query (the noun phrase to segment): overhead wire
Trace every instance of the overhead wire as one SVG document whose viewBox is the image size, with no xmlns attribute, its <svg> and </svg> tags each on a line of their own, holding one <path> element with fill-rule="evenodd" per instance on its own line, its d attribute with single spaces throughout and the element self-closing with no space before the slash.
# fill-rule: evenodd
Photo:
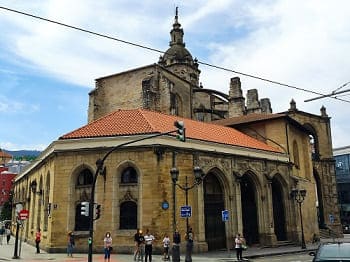
<svg viewBox="0 0 350 262">
<path fill-rule="evenodd" d="M 69 28 L 83 32 L 101 37 L 120 42 L 125 44 L 130 45 L 148 50 L 162 54 L 165 54 L 165 52 L 161 50 L 132 42 L 104 34 L 85 29 L 80 27 L 69 25 L 65 23 L 60 22 L 39 16 L 13 9 L 2 6 L 0 6 L 0 9 L 31 17 L 37 19 L 52 23 Z M 221 70 L 237 74 L 251 78 L 282 86 L 286 87 L 305 92 L 314 94 L 339 100 L 345 102 L 350 103 L 350 101 L 342 99 L 338 97 L 334 97 L 323 94 L 318 92 L 303 88 L 298 87 L 293 85 L 285 84 L 281 82 L 250 74 L 219 66 L 201 61 L 197 60 L 199 64 Z"/>
</svg>

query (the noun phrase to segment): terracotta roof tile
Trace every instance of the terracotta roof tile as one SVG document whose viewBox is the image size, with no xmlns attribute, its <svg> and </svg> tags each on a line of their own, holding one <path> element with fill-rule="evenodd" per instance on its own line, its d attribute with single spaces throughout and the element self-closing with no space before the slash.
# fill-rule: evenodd
<svg viewBox="0 0 350 262">
<path fill-rule="evenodd" d="M 232 128 L 214 124 L 201 122 L 176 116 L 167 115 L 162 113 L 139 109 L 132 110 L 121 110 L 115 111 L 82 127 L 60 137 L 60 139 L 75 139 L 82 138 L 105 137 L 144 134 L 148 134 L 166 132 L 177 129 L 174 126 L 174 121 L 179 120 L 184 121 L 186 130 L 186 138 L 213 142 L 244 147 L 276 152 L 281 152 L 280 150 L 255 139 Z"/>
<path fill-rule="evenodd" d="M 0 158 L 12 158 L 12 155 L 9 154 L 5 152 L 0 149 Z"/>
</svg>

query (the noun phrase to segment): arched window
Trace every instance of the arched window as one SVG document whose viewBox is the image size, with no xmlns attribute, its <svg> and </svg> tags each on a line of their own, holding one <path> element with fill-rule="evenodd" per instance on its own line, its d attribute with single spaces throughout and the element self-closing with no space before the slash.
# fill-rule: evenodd
<svg viewBox="0 0 350 262">
<path fill-rule="evenodd" d="M 298 146 L 296 141 L 294 141 L 293 144 L 293 155 L 295 167 L 299 169 L 300 168 L 299 155 Z"/>
<path fill-rule="evenodd" d="M 137 174 L 136 170 L 132 167 L 128 167 L 124 169 L 121 175 L 121 184 L 126 184 L 135 183 L 139 182 L 137 180 Z"/>
<path fill-rule="evenodd" d="M 78 203 L 76 206 L 75 226 L 75 231 L 88 231 L 89 229 L 89 217 L 87 216 L 81 215 L 81 203 Z"/>
<path fill-rule="evenodd" d="M 197 120 L 203 122 L 204 122 L 205 114 L 205 109 L 204 105 L 201 104 L 198 109 L 197 114 Z"/>
<path fill-rule="evenodd" d="M 124 201 L 120 206 L 120 229 L 136 229 L 137 227 L 137 205 L 135 202 L 131 201 Z"/>
<path fill-rule="evenodd" d="M 179 116 L 182 115 L 182 104 L 180 96 L 174 93 L 170 93 L 170 114 L 173 115 Z"/>
<path fill-rule="evenodd" d="M 83 169 L 79 174 L 77 180 L 77 186 L 92 185 L 93 181 L 93 176 L 90 170 L 88 169 Z"/>
<path fill-rule="evenodd" d="M 81 202 L 87 200 L 91 193 L 92 186 L 93 180 L 93 175 L 91 171 L 87 168 L 85 167 L 78 174 L 75 186 L 75 196 L 76 194 L 75 200 L 73 200 L 75 204 L 75 226 L 74 230 L 79 231 L 85 231 L 89 230 L 89 217 L 82 215 L 81 214 Z"/>
</svg>

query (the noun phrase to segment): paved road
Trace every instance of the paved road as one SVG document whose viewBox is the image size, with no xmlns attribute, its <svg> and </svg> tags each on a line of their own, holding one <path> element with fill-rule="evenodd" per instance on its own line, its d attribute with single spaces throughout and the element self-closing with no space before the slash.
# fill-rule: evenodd
<svg viewBox="0 0 350 262">
<path fill-rule="evenodd" d="M 308 262 L 313 259 L 308 255 L 308 251 L 314 250 L 317 248 L 317 244 L 307 244 L 307 250 L 301 250 L 299 246 L 287 246 L 275 248 L 267 248 L 251 247 L 242 255 L 250 258 L 244 261 L 261 262 L 267 261 L 276 262 Z M 39 254 L 35 254 L 35 247 L 32 246 L 26 243 L 22 243 L 21 253 L 18 253 L 21 259 L 13 259 L 14 251 L 14 238 L 12 238 L 9 245 L 6 244 L 0 245 L 0 262 L 7 261 L 24 261 L 28 262 L 37 261 L 53 261 L 62 262 L 71 261 L 69 262 L 87 261 L 87 254 L 74 254 L 73 258 L 67 257 L 66 254 L 58 253 L 49 253 L 43 252 Z M 194 254 L 192 258 L 193 262 L 236 262 L 234 250 L 229 253 L 226 251 L 217 251 L 215 252 L 209 252 L 198 254 Z M 129 262 L 134 260 L 131 254 L 113 254 L 112 257 L 111 262 Z M 97 262 L 104 261 L 102 254 L 95 254 L 92 261 Z M 162 256 L 158 255 L 155 255 L 153 261 L 156 262 L 162 261 Z M 344 239 L 339 239 L 339 241 L 350 242 L 350 235 L 345 235 Z M 325 239 L 324 242 L 332 241 L 329 239 Z M 181 256 L 181 261 L 184 261 L 184 256 Z"/>
<path fill-rule="evenodd" d="M 266 257 L 251 259 L 248 261 L 255 262 L 311 262 L 313 257 L 312 257 L 308 254 L 285 254 L 287 255 L 283 255 Z"/>
</svg>

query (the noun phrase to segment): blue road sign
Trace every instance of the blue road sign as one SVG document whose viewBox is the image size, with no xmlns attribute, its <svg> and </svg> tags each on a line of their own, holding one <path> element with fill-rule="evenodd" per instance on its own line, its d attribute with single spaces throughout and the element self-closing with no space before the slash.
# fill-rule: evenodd
<svg viewBox="0 0 350 262">
<path fill-rule="evenodd" d="M 229 211 L 227 210 L 223 210 L 222 213 L 222 221 L 224 221 L 224 222 L 229 220 Z"/>
<path fill-rule="evenodd" d="M 191 206 L 181 206 L 180 213 L 180 214 L 182 218 L 191 217 L 192 213 Z"/>
</svg>

